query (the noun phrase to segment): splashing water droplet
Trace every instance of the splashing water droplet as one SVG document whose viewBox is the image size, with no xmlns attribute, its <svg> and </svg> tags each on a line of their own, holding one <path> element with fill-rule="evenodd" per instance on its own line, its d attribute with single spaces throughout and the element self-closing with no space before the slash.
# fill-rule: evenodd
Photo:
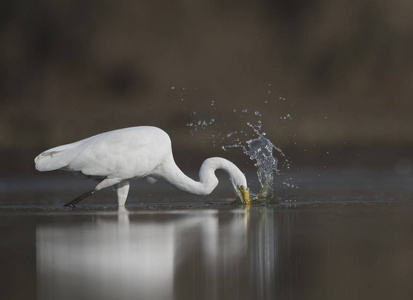
<svg viewBox="0 0 413 300">
<path fill-rule="evenodd" d="M 247 147 L 242 143 L 239 138 L 235 139 L 232 145 L 224 146 L 221 148 L 225 151 L 229 148 L 241 148 L 246 155 L 252 160 L 256 162 L 254 164 L 257 169 L 257 173 L 261 188 L 257 195 L 252 194 L 253 198 L 260 202 L 265 202 L 270 203 L 275 201 L 274 194 L 274 175 L 280 175 L 280 171 L 278 167 L 279 161 L 274 152 L 278 153 L 279 158 L 281 156 L 285 165 L 286 164 L 289 169 L 289 162 L 282 150 L 274 145 L 269 139 L 265 137 L 265 132 L 261 133 L 262 124 L 254 125 L 247 121 L 247 125 L 252 128 L 257 136 L 256 138 L 246 141 Z M 235 133 L 233 132 L 226 136 L 229 137 Z"/>
<path fill-rule="evenodd" d="M 265 137 L 265 133 L 260 133 L 263 124 L 256 125 L 248 124 L 255 132 L 258 136 L 257 138 L 247 141 L 247 143 L 249 150 L 244 149 L 244 153 L 248 155 L 251 160 L 255 160 L 255 165 L 257 168 L 257 173 L 259 181 L 261 185 L 261 189 L 257 196 L 258 200 L 272 201 L 274 197 L 273 191 L 274 179 L 274 175 L 279 175 L 278 163 L 279 161 L 274 155 L 274 149 L 285 161 L 289 166 L 288 160 L 282 150 L 274 145 L 269 139 Z"/>
<path fill-rule="evenodd" d="M 281 149 L 276 146 L 266 137 L 266 133 L 262 129 L 263 124 L 260 118 L 263 114 L 258 110 L 240 109 L 231 108 L 234 113 L 239 113 L 240 117 L 246 119 L 247 130 L 241 130 L 228 132 L 220 131 L 209 136 L 212 139 L 213 147 L 221 147 L 223 151 L 227 151 L 231 148 L 240 148 L 246 156 L 247 155 L 254 164 L 261 189 L 257 192 L 254 187 L 254 193 L 250 192 L 251 198 L 258 203 L 276 203 L 281 199 L 274 189 L 279 187 L 287 189 L 299 188 L 289 180 L 282 180 L 285 174 L 281 171 L 289 170 L 290 164 L 286 156 Z M 217 129 L 221 128 L 214 117 L 203 119 L 198 118 L 199 113 L 190 109 L 193 121 L 186 124 L 190 129 L 190 134 L 193 135 L 199 131 L 203 130 L 212 125 Z M 287 114 L 279 118 L 285 120 L 287 119 L 292 120 L 291 114 Z M 210 100 L 211 109 L 215 109 L 215 100 Z M 253 117 L 254 124 L 249 121 L 247 117 Z M 223 144 L 225 140 L 232 142 Z M 280 96 L 281 101 L 286 99 Z M 223 122 L 224 129 L 227 124 Z M 254 131 L 252 134 L 250 128 Z"/>
<path fill-rule="evenodd" d="M 257 173 L 259 181 L 261 185 L 261 189 L 258 195 L 258 198 L 273 198 L 273 189 L 274 171 L 277 175 L 279 172 L 277 168 L 278 160 L 273 155 L 273 151 L 274 145 L 266 138 L 260 135 L 258 138 L 247 141 L 248 148 L 250 149 L 244 152 L 249 156 L 251 160 L 255 160 L 255 164 L 254 164 L 257 168 Z"/>
</svg>

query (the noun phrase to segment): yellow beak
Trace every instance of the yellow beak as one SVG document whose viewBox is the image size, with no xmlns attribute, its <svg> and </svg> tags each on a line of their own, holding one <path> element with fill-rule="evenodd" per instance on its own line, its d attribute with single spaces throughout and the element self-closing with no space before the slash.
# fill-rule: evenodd
<svg viewBox="0 0 413 300">
<path fill-rule="evenodd" d="M 242 197 L 243 204 L 245 205 L 249 205 L 251 204 L 249 194 L 245 186 L 241 185 L 237 187 L 239 188 L 238 189 Z"/>
</svg>

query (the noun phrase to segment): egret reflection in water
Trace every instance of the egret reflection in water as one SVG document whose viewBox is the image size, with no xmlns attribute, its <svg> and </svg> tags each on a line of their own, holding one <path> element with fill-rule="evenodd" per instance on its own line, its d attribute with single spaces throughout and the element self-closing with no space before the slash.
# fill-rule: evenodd
<svg viewBox="0 0 413 300">
<path fill-rule="evenodd" d="M 225 212 L 213 209 L 195 211 L 129 212 L 124 208 L 119 208 L 119 214 L 100 217 L 92 222 L 77 225 L 59 224 L 37 226 L 36 232 L 37 246 L 38 291 L 40 299 L 112 299 L 116 298 L 129 299 L 179 299 L 191 297 L 191 286 L 195 286 L 203 291 L 204 299 L 214 299 L 220 296 L 237 294 L 239 299 L 246 299 L 253 295 L 272 295 L 274 276 L 276 235 L 272 215 L 263 213 L 260 217 L 260 225 L 251 231 L 249 209 L 235 208 Z"/>
</svg>

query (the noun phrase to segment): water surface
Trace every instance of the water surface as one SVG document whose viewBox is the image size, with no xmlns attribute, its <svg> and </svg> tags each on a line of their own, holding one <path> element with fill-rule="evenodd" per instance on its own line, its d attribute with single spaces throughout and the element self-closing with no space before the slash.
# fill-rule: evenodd
<svg viewBox="0 0 413 300">
<path fill-rule="evenodd" d="M 0 211 L 0 230 L 1 290 L 7 299 L 61 299 L 391 299 L 411 299 L 413 295 L 413 212 L 412 192 L 407 177 L 398 180 L 385 174 L 371 173 L 367 179 L 359 172 L 345 174 L 333 173 L 328 176 L 314 176 L 302 175 L 299 192 L 283 194 L 296 198 L 284 198 L 279 204 L 247 207 L 232 205 L 225 186 L 215 194 L 207 198 L 188 196 L 175 192 L 167 186 L 157 186 L 158 195 L 154 196 L 153 186 L 136 183 L 140 190 L 131 191 L 131 200 L 126 208 L 118 209 L 115 204 L 115 193 L 108 191 L 94 197 L 74 209 L 62 209 L 61 204 L 82 192 L 85 184 L 68 181 L 20 181 L 27 188 L 19 188 L 19 183 L 4 180 Z"/>
</svg>

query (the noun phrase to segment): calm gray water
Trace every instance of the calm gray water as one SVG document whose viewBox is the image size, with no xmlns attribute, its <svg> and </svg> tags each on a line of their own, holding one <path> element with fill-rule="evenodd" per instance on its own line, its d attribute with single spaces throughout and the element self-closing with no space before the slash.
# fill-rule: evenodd
<svg viewBox="0 0 413 300">
<path fill-rule="evenodd" d="M 225 185 L 210 197 L 196 197 L 180 193 L 163 184 L 154 186 L 138 182 L 132 190 L 126 209 L 117 209 L 115 193 L 108 191 L 97 194 L 74 209 L 63 209 L 61 205 L 94 185 L 66 177 L 41 177 L 1 180 L 0 208 L 0 280 L 2 299 L 62 299 L 413 299 L 413 191 L 411 177 L 382 172 L 353 170 L 344 172 L 303 172 L 295 175 L 300 186 L 298 190 L 280 190 L 279 194 L 283 197 L 278 205 L 242 207 L 230 204 L 232 195 Z"/>
</svg>

